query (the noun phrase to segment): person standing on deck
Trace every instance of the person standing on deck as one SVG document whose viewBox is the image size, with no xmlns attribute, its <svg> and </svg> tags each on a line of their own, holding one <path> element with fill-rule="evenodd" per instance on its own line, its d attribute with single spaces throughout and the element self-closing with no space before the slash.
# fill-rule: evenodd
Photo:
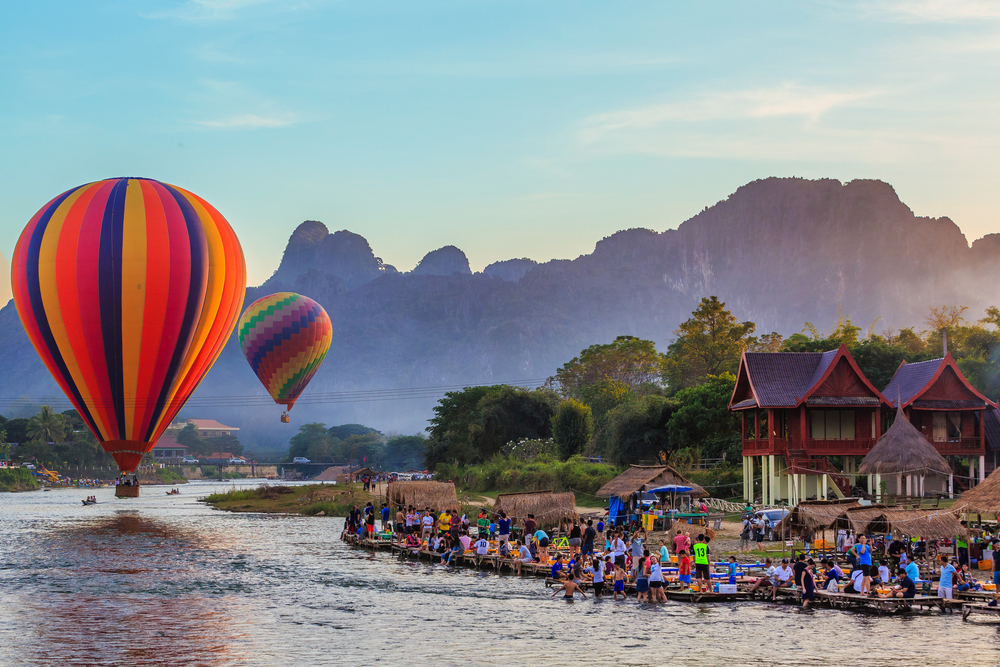
<svg viewBox="0 0 1000 667">
<path fill-rule="evenodd" d="M 938 595 L 943 598 L 948 599 L 953 599 L 954 578 L 957 572 L 957 568 L 950 562 L 947 556 L 941 556 L 940 558 L 942 565 L 938 587 Z"/>
<path fill-rule="evenodd" d="M 994 541 L 992 544 L 992 568 L 993 582 L 996 586 L 997 593 L 1000 593 L 1000 541 Z"/>
<path fill-rule="evenodd" d="M 624 542 L 621 538 L 621 534 L 616 532 L 611 536 L 611 547 L 612 553 L 616 567 L 624 569 L 626 564 L 626 560 L 625 556 L 626 550 L 626 546 Z"/>
<path fill-rule="evenodd" d="M 500 543 L 508 543 L 509 541 L 511 526 L 511 520 L 507 517 L 506 512 L 501 511 L 497 522 L 498 530 L 498 538 Z"/>
<path fill-rule="evenodd" d="M 390 508 L 384 503 L 382 503 L 381 508 L 380 514 L 381 524 L 381 531 L 384 533 L 390 531 L 389 524 L 390 526 Z"/>
<path fill-rule="evenodd" d="M 523 523 L 523 538 L 526 544 L 530 541 L 537 529 L 537 524 L 533 514 L 529 514 Z"/>
<path fill-rule="evenodd" d="M 705 591 L 710 582 L 709 549 L 706 538 L 703 534 L 699 534 L 696 542 L 693 548 L 694 552 L 694 560 L 696 571 L 696 579 L 699 584 L 699 590 Z"/>
<path fill-rule="evenodd" d="M 438 518 L 438 522 L 439 532 L 442 534 L 449 533 L 451 528 L 452 517 L 447 509 L 444 509 Z"/>
<path fill-rule="evenodd" d="M 582 555 L 593 555 L 594 551 L 594 544 L 597 533 L 593 527 L 593 521 L 588 519 L 586 529 L 583 531 L 581 551 Z"/>
<path fill-rule="evenodd" d="M 866 595 L 870 593 L 871 584 L 872 550 L 866 535 L 863 534 L 858 537 L 858 542 L 850 548 L 849 555 L 852 553 L 857 560 L 857 566 L 862 572 L 863 576 L 862 585 L 862 589 L 858 591 L 859 594 Z"/>
</svg>

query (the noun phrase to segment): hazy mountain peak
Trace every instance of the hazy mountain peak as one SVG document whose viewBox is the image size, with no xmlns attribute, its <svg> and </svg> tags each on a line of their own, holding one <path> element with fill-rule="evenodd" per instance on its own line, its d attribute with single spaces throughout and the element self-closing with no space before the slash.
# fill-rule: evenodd
<svg viewBox="0 0 1000 667">
<path fill-rule="evenodd" d="M 417 275 L 424 275 L 447 276 L 457 273 L 462 274 L 472 274 L 466 254 L 454 245 L 448 245 L 426 254 L 410 274 Z"/>
</svg>

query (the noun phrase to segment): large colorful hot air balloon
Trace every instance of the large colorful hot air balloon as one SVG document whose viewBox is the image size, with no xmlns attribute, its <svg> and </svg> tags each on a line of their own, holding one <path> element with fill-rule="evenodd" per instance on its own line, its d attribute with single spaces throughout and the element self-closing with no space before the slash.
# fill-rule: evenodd
<svg viewBox="0 0 1000 667">
<path fill-rule="evenodd" d="M 149 452 L 221 352 L 242 308 L 247 272 L 238 238 L 222 215 L 200 197 L 180 188 L 149 179 L 115 178 L 86 184 L 59 195 L 40 210 L 22 232 L 12 258 L 12 290 L 20 319 L 42 360 L 106 451 L 112 454 L 123 472 L 133 472 L 144 453 Z"/>
<path fill-rule="evenodd" d="M 238 333 L 243 352 L 254 372 L 277 404 L 283 404 L 290 410 L 325 358 L 332 340 L 332 324 L 326 311 L 314 300 L 296 293 L 284 292 L 262 297 L 247 307 L 238 324 Z M 288 422 L 287 414 L 282 414 L 282 422 Z"/>
</svg>

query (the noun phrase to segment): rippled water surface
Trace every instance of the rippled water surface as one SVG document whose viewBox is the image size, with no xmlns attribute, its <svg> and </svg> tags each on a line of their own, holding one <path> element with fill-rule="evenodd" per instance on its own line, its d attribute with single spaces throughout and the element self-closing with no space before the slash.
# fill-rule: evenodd
<svg viewBox="0 0 1000 667">
<path fill-rule="evenodd" d="M 339 542 L 340 519 L 228 514 L 207 508 L 195 499 L 221 487 L 216 482 L 184 484 L 181 496 L 168 497 L 161 488 L 145 487 L 139 500 L 116 500 L 111 489 L 96 489 L 100 504 L 85 508 L 79 501 L 91 491 L 67 489 L 23 494 L 0 494 L 0 665 L 327 665 L 332 664 L 467 665 L 519 664 L 640 665 L 916 665 L 947 660 L 953 665 L 1000 663 L 1000 623 L 929 613 L 887 618 L 827 610 L 803 611 L 795 607 L 755 603 L 708 605 L 669 604 L 653 607 L 588 599 L 571 603 L 551 599 L 541 580 L 396 560 L 386 553 L 370 554 Z"/>
</svg>

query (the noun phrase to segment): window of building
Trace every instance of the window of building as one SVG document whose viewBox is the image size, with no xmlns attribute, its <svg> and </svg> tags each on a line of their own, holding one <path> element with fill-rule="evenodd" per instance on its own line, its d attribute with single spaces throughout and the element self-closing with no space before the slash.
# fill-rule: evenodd
<svg viewBox="0 0 1000 667">
<path fill-rule="evenodd" d="M 855 439 L 855 412 L 851 410 L 811 410 L 811 439 L 822 440 Z"/>
<path fill-rule="evenodd" d="M 961 412 L 933 412 L 933 440 L 937 442 L 956 441 L 961 439 Z"/>
</svg>

